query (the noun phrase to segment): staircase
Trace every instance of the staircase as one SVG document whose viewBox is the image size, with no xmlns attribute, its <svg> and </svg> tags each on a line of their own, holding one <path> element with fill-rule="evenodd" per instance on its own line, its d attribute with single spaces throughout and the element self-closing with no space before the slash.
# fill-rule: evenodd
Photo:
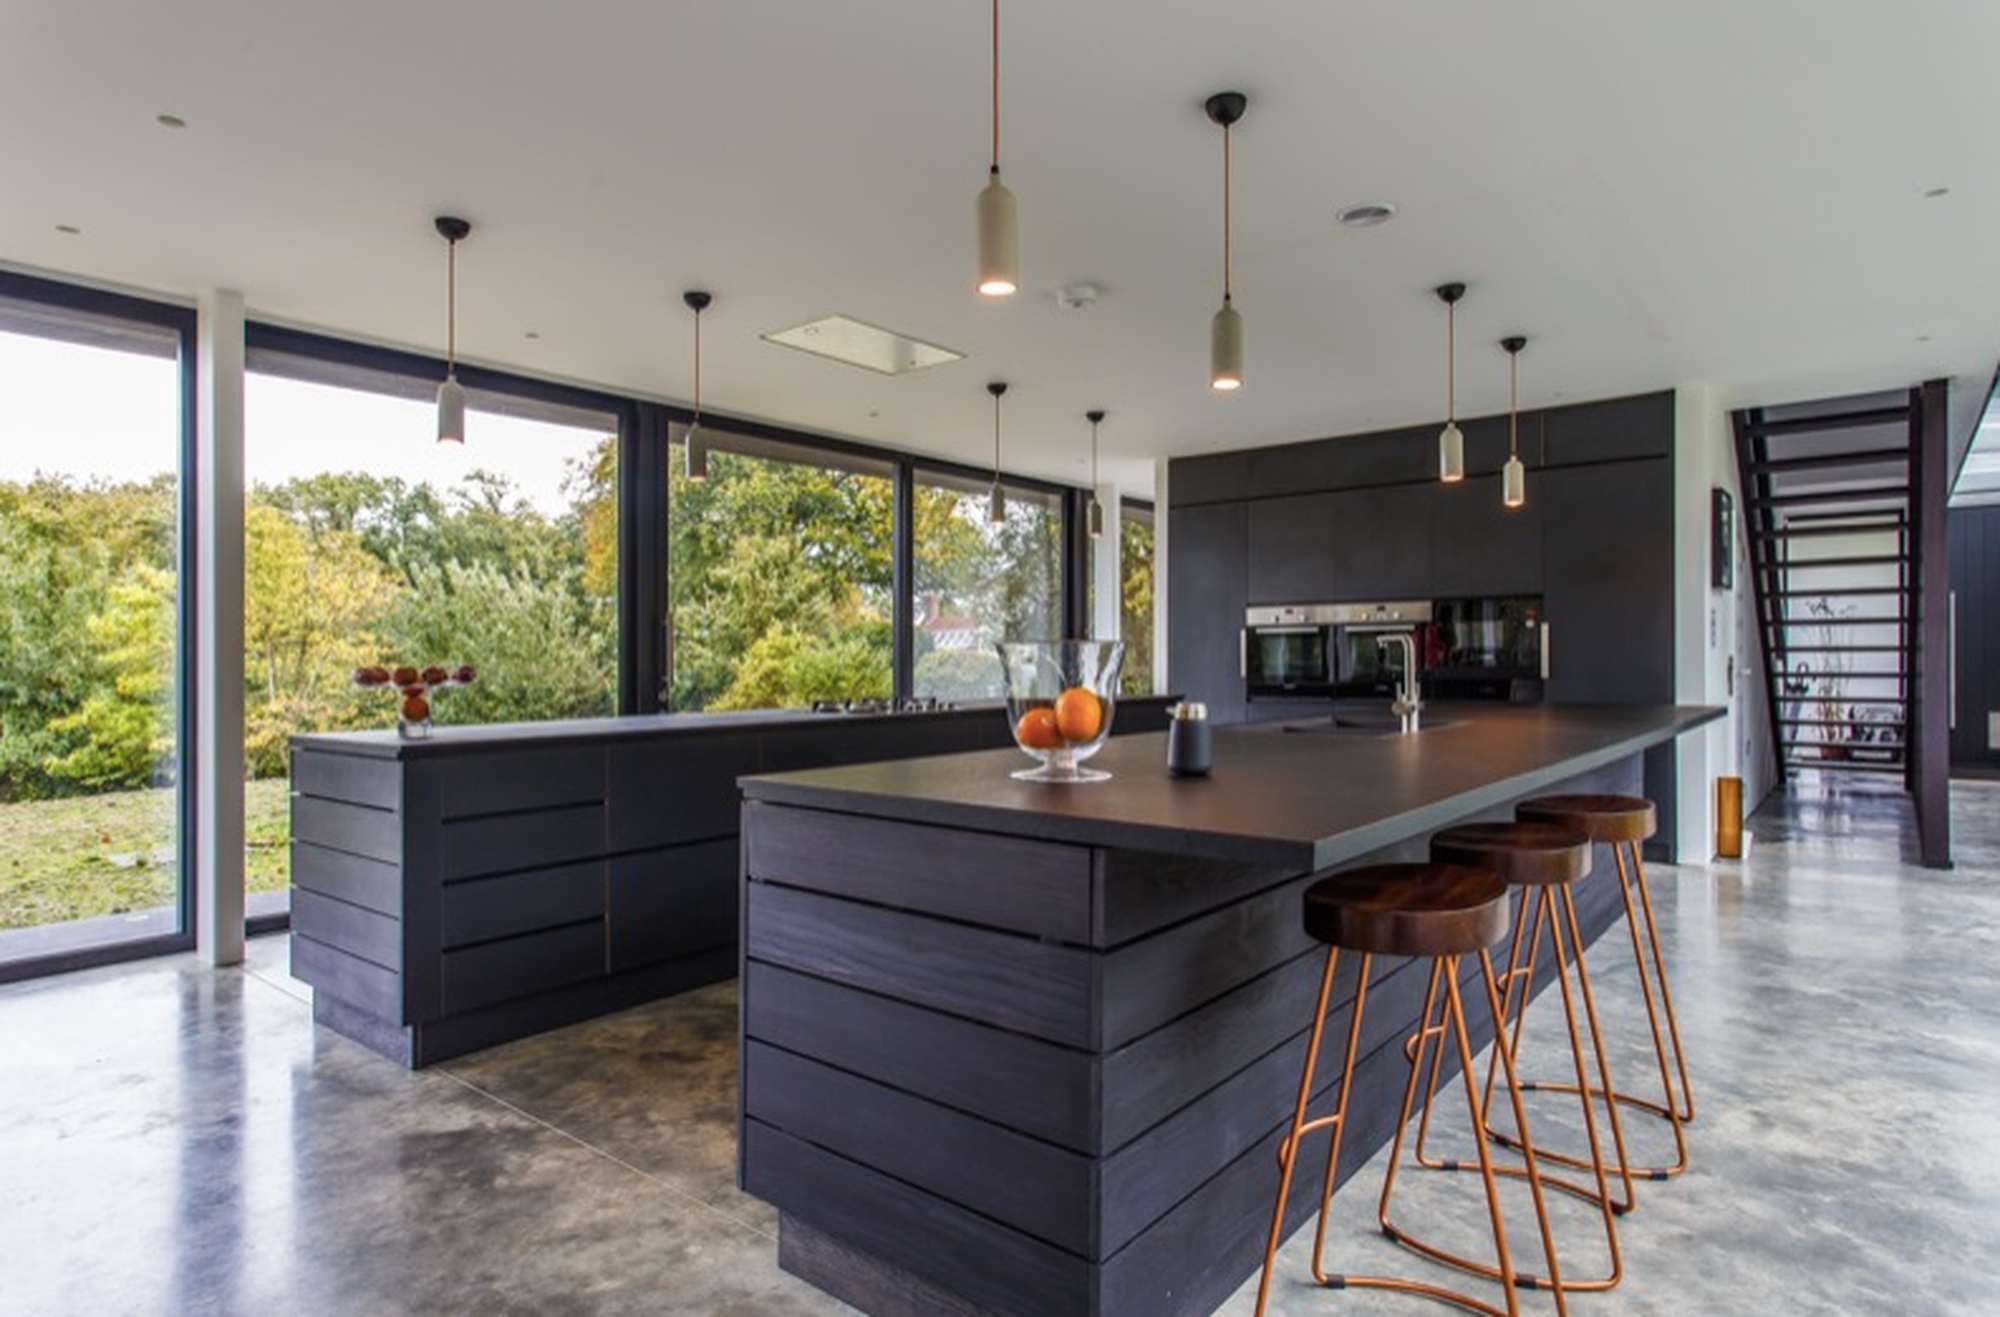
<svg viewBox="0 0 2000 1317">
<path fill-rule="evenodd" d="M 1924 390 L 1900 394 L 1737 411 L 1732 415 L 1776 755 L 1787 776 L 1805 768 L 1823 773 L 1910 776 L 1917 633 L 1915 459 L 1922 430 Z"/>
</svg>

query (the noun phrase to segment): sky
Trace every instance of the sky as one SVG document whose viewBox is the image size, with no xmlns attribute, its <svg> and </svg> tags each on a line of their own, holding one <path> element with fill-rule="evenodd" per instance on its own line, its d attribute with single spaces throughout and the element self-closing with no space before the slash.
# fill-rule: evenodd
<svg viewBox="0 0 2000 1317">
<path fill-rule="evenodd" d="M 562 489 L 566 461 L 586 454 L 603 433 L 472 411 L 464 446 L 436 443 L 434 409 L 427 403 L 252 373 L 245 382 L 246 474 L 253 483 L 275 484 L 296 476 L 351 469 L 431 485 L 446 494 L 472 470 L 498 471 L 513 480 L 515 491 L 546 515 L 557 515 L 569 506 Z M 77 482 L 139 480 L 173 469 L 177 457 L 177 367 L 173 360 L 0 332 L 0 480 L 23 481 L 40 472 L 68 475 Z"/>
</svg>

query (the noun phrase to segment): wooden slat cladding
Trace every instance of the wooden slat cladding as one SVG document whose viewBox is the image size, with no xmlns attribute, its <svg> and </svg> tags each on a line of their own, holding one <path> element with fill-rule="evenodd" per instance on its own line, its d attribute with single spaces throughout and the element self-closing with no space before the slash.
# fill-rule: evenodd
<svg viewBox="0 0 2000 1317">
<path fill-rule="evenodd" d="M 396 812 L 310 796 L 293 797 L 291 815 L 294 839 L 393 864 L 402 859 L 401 819 Z"/>
<path fill-rule="evenodd" d="M 572 749 L 511 751 L 453 761 L 442 773 L 440 790 L 441 816 L 447 820 L 546 809 L 554 806 L 603 802 L 606 794 L 605 752 L 598 747 Z"/>
<path fill-rule="evenodd" d="M 312 891 L 395 918 L 399 915 L 402 899 L 400 869 L 394 864 L 330 849 L 294 838 L 290 850 L 293 888 Z"/>
<path fill-rule="evenodd" d="M 742 1164 L 744 1189 L 785 1211 L 806 1214 L 824 1232 L 961 1295 L 997 1317 L 1070 1317 L 1087 1313 L 1091 1268 L 1081 1259 L 753 1120 L 743 1127 Z"/>
<path fill-rule="evenodd" d="M 1081 944 L 1091 941 L 1091 850 L 1081 847 L 752 802 L 745 804 L 749 872 L 755 878 L 938 915 L 980 925 Z"/>
<path fill-rule="evenodd" d="M 752 960 L 745 966 L 742 995 L 745 1035 L 801 1054 L 832 1059 L 896 1087 L 1073 1150 L 1096 1152 L 1094 1107 L 1095 1066 L 1089 1054 Z"/>
<path fill-rule="evenodd" d="M 605 964 L 603 921 L 593 921 L 443 953 L 442 960 L 442 988 L 444 1013 L 451 1014 L 530 995 L 602 974 Z"/>
<path fill-rule="evenodd" d="M 593 862 L 448 884 L 441 894 L 440 926 L 444 950 L 603 917 L 605 912 L 606 888 L 605 864 Z"/>
<path fill-rule="evenodd" d="M 1289 870 L 1142 851 L 1113 849 L 1096 851 L 1094 934 L 1091 944 L 1102 947 L 1115 946 L 1185 918 L 1222 906 L 1254 892 L 1282 883 L 1294 875 Z"/>
<path fill-rule="evenodd" d="M 753 880 L 747 890 L 746 954 L 750 957 L 1071 1046 L 1089 1046 L 1092 1031 L 1093 967 L 1090 954 L 1013 934 L 988 931 Z"/>
<path fill-rule="evenodd" d="M 603 854 L 604 810 L 601 804 L 588 804 L 506 816 L 477 818 L 445 823 L 441 831 L 441 875 L 444 881 L 553 865 Z"/>
<path fill-rule="evenodd" d="M 315 939 L 332 948 L 363 959 L 392 972 L 400 970 L 402 928 L 396 918 L 324 896 L 310 890 L 298 889 L 293 894 L 293 912 L 313 929 Z"/>
<path fill-rule="evenodd" d="M 395 810 L 399 805 L 397 772 L 386 770 L 382 761 L 371 758 L 298 749 L 291 757 L 291 789 L 296 795 L 314 796 L 378 809 Z"/>
<path fill-rule="evenodd" d="M 294 932 L 290 946 L 291 971 L 297 978 L 312 985 L 317 999 L 321 995 L 344 1002 L 386 1022 L 405 1024 L 400 978 L 395 971 Z"/>
<path fill-rule="evenodd" d="M 822 1148 L 871 1167 L 1011 1227 L 1078 1254 L 1095 1255 L 1093 1216 L 1095 1178 L 1091 1159 L 831 1067 L 752 1041 L 744 1050 L 744 1103 L 757 1119 Z"/>
</svg>

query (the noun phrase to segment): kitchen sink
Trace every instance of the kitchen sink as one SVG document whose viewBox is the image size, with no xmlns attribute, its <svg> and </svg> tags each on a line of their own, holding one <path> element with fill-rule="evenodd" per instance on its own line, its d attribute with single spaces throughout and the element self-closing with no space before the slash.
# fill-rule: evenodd
<svg viewBox="0 0 2000 1317">
<path fill-rule="evenodd" d="M 1398 737 L 1402 735 L 1400 719 L 1394 714 L 1385 711 L 1380 713 L 1346 712 L 1299 722 L 1286 722 L 1281 729 L 1287 733 L 1325 734 L 1364 738 Z M 1451 718 L 1431 719 L 1421 719 L 1417 734 L 1446 729 L 1460 725 L 1462 720 Z"/>
</svg>

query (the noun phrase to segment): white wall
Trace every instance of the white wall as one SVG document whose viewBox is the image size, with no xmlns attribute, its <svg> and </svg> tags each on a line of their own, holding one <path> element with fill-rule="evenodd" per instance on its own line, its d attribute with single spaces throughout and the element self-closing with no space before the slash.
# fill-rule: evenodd
<svg viewBox="0 0 2000 1317">
<path fill-rule="evenodd" d="M 1757 664 L 1742 652 L 1737 599 L 1749 589 L 1746 561 L 1737 560 L 1732 591 L 1711 588 L 1711 492 L 1718 487 L 1730 491 L 1740 526 L 1742 506 L 1728 416 L 1711 387 L 1693 384 L 1676 389 L 1674 653 L 1676 703 L 1728 705 L 1730 715 L 1706 728 L 1681 737 L 1677 747 L 1677 856 L 1682 863 L 1702 863 L 1714 857 L 1714 783 L 1722 775 L 1743 776 L 1743 694 Z M 1745 802 L 1761 799 L 1762 791 L 1746 780 Z"/>
</svg>

